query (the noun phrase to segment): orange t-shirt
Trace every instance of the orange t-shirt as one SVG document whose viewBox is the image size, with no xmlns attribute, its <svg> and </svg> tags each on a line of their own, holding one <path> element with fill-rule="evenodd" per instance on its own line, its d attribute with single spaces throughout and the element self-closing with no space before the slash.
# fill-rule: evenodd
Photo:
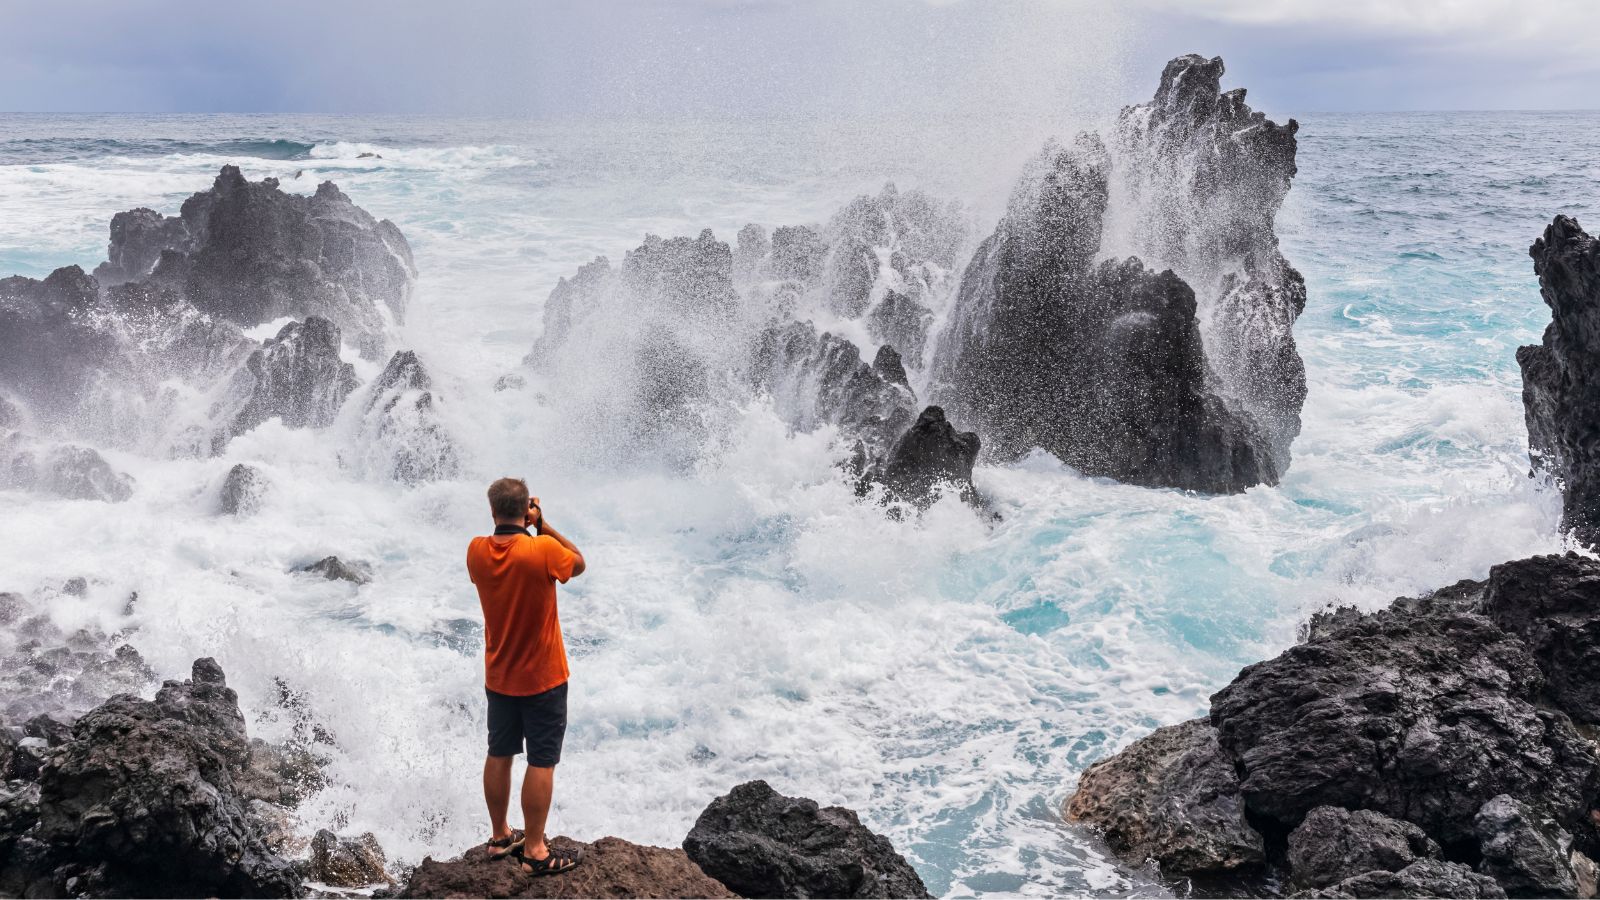
<svg viewBox="0 0 1600 900">
<path fill-rule="evenodd" d="M 569 670 L 558 619 L 555 582 L 565 583 L 571 576 L 577 557 L 552 537 L 517 535 L 502 544 L 487 536 L 473 538 L 466 555 L 469 575 L 477 588 L 486 625 L 485 684 L 493 692 L 515 696 L 529 696 L 555 688 L 568 680 Z"/>
</svg>

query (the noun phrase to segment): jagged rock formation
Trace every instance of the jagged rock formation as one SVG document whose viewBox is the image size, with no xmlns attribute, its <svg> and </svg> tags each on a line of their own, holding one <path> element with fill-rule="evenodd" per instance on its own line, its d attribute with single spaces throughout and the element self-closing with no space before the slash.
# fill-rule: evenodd
<svg viewBox="0 0 1600 900">
<path fill-rule="evenodd" d="M 404 350 L 396 353 L 372 385 L 365 401 L 359 451 L 369 472 L 406 484 L 454 478 L 460 471 L 461 457 L 455 441 L 441 416 L 432 378 L 415 351 Z"/>
<path fill-rule="evenodd" d="M 1106 829 L 1108 841 L 1134 858 L 1155 857 L 1169 874 L 1198 870 L 1176 850 L 1147 838 L 1170 821 L 1198 823 L 1212 842 L 1234 839 L 1240 826 L 1261 833 L 1269 853 L 1260 874 L 1282 869 L 1316 896 L 1572 896 L 1600 841 L 1600 827 L 1589 813 L 1600 803 L 1600 756 L 1574 723 L 1594 715 L 1585 637 L 1600 608 L 1600 561 L 1570 555 L 1536 557 L 1495 566 L 1486 581 L 1458 583 L 1427 597 L 1400 600 L 1376 613 L 1339 610 L 1314 622 L 1306 642 L 1248 668 L 1212 698 L 1209 718 L 1182 727 L 1212 733 L 1229 777 L 1216 778 L 1204 791 L 1186 791 L 1157 763 L 1172 755 L 1163 729 L 1086 773 L 1067 809 L 1111 810 L 1086 819 Z M 1213 826 L 1202 816 L 1218 805 L 1241 804 L 1247 818 Z M 1102 773 L 1132 771 L 1152 759 L 1154 776 L 1116 779 Z"/>
<path fill-rule="evenodd" d="M 860 487 L 864 489 L 873 484 L 883 485 L 888 498 L 908 502 L 925 509 L 936 498 L 939 485 L 951 485 L 967 503 L 977 503 L 977 493 L 972 481 L 972 470 L 980 449 L 979 435 L 971 432 L 960 432 L 948 422 L 942 408 L 931 405 L 922 411 L 917 420 L 895 443 L 881 463 L 865 471 Z"/>
<path fill-rule="evenodd" d="M 0 866 L 0 891 L 33 896 L 241 896 L 292 897 L 301 894 L 301 881 L 293 866 L 265 846 L 259 826 L 235 784 L 251 765 L 251 751 L 235 695 L 213 660 L 197 660 L 190 681 L 167 681 L 152 702 L 120 694 L 83 716 L 39 775 L 36 812 L 13 819 L 27 828 L 4 836 L 14 850 Z"/>
<path fill-rule="evenodd" d="M 119 502 L 131 499 L 135 483 L 131 476 L 116 470 L 96 451 L 90 448 L 71 444 L 44 444 L 30 439 L 19 432 L 0 433 L 0 489 L 24 490 L 68 499 Z"/>
<path fill-rule="evenodd" d="M 889 898 L 930 896 L 919 876 L 886 839 L 862 826 L 853 811 L 840 807 L 819 808 L 813 800 L 781 796 L 762 780 L 736 786 L 730 793 L 714 800 L 700 816 L 683 844 L 686 852 L 703 870 L 743 897 L 790 897 Z"/>
<path fill-rule="evenodd" d="M 359 384 L 353 366 L 340 360 L 341 333 L 337 325 L 319 316 L 310 316 L 303 322 L 290 322 L 248 357 L 243 367 L 236 372 L 222 406 L 238 410 L 228 417 L 227 428 L 213 440 L 213 450 L 220 452 L 232 436 L 245 433 L 270 418 L 278 418 L 288 428 L 322 428 L 332 423 L 345 399 Z"/>
<path fill-rule="evenodd" d="M 224 479 L 218 495 L 218 506 L 221 513 L 236 516 L 249 516 L 259 511 L 269 486 L 264 476 L 254 467 L 240 463 L 233 466 Z"/>
<path fill-rule="evenodd" d="M 1216 93 L 1221 61 L 1186 57 L 1168 64 L 1155 102 L 1126 110 L 1112 150 L 1097 135 L 1081 134 L 1071 146 L 1050 143 L 1019 180 L 1003 220 L 970 262 L 934 357 L 934 396 L 956 419 L 977 428 L 993 458 L 1011 459 L 1039 446 L 1084 472 L 1131 483 L 1221 493 L 1277 482 L 1286 466 L 1305 384 L 1289 328 L 1303 303 L 1303 284 L 1277 253 L 1270 225 L 1293 170 L 1294 122 L 1280 129 L 1242 105 L 1242 92 Z M 1162 184 L 1161 200 L 1140 206 L 1133 233 L 1161 248 L 1173 241 L 1187 249 L 1148 254 L 1193 276 L 1226 268 L 1231 276 L 1205 281 L 1206 305 L 1179 273 L 1148 270 L 1137 258 L 1097 260 L 1104 251 L 1122 249 L 1114 237 L 1128 216 L 1129 184 Z M 1163 175 L 1211 152 L 1224 161 L 1200 162 L 1208 177 L 1180 183 Z"/>
<path fill-rule="evenodd" d="M 325 828 L 315 834 L 310 844 L 310 855 L 304 871 L 309 881 L 337 887 L 362 887 L 375 884 L 392 884 L 393 880 L 386 871 L 387 859 L 374 835 L 366 833 L 353 838 L 341 838 Z"/>
<path fill-rule="evenodd" d="M 370 565 L 359 561 L 347 563 L 336 556 L 327 556 L 315 562 L 297 567 L 295 571 L 319 575 L 326 580 L 342 580 L 358 585 L 368 584 L 371 580 Z"/>
<path fill-rule="evenodd" d="M 1262 838 L 1246 821 L 1233 764 L 1218 747 L 1213 727 L 1200 719 L 1160 729 L 1125 750 L 1086 769 L 1065 811 L 1068 818 L 1103 828 L 1112 849 L 1130 859 L 1153 859 L 1170 871 L 1190 873 L 1222 873 L 1262 864 L 1265 858 Z"/>
<path fill-rule="evenodd" d="M 891 289 L 900 295 L 902 303 L 923 305 L 927 297 L 937 292 L 954 271 L 967 236 L 964 215 L 958 204 L 941 204 L 920 191 L 899 192 L 893 184 L 887 184 L 877 196 L 859 196 L 834 216 L 823 230 L 820 242 L 826 249 L 820 270 L 827 309 L 844 318 L 861 318 L 882 304 Z M 909 348 L 899 348 L 910 358 Z M 774 238 L 775 255 L 780 243 Z"/>
<path fill-rule="evenodd" d="M 1516 352 L 1523 379 L 1523 401 L 1534 469 L 1548 472 L 1561 487 L 1564 504 L 1562 525 L 1584 544 L 1600 545 L 1600 446 L 1592 437 L 1593 423 L 1600 420 L 1600 296 L 1600 242 L 1583 231 L 1575 219 L 1559 215 L 1530 249 L 1543 298 L 1553 313 L 1540 344 L 1522 347 Z"/>
<path fill-rule="evenodd" d="M 1156 268 L 1170 268 L 1194 289 L 1207 357 L 1223 396 L 1238 402 L 1263 428 L 1276 471 L 1288 470 L 1290 444 L 1300 431 L 1299 415 L 1307 392 L 1304 371 L 1291 330 L 1307 299 L 1304 279 L 1279 252 L 1274 222 L 1296 172 L 1297 122 L 1278 125 L 1246 105 L 1244 88 L 1222 92 L 1223 59 L 1187 55 L 1168 62 L 1153 101 L 1123 109 L 1110 142 L 1116 208 L 1112 241 Z"/>
<path fill-rule="evenodd" d="M 391 221 L 376 219 L 357 206 L 331 182 L 323 182 L 310 198 L 280 191 L 276 178 L 249 183 L 237 167 L 224 165 L 210 190 L 197 193 L 185 201 L 178 217 L 161 217 L 148 210 L 136 210 L 113 218 L 107 263 L 95 272 L 110 286 L 165 270 L 167 278 L 179 282 L 184 296 L 201 312 L 248 327 L 286 317 L 323 316 L 343 328 L 370 359 L 382 350 L 385 319 L 401 323 L 416 275 L 409 244 Z"/>
<path fill-rule="evenodd" d="M 1399 872 L 1420 859 L 1440 859 L 1442 849 L 1418 827 L 1371 810 L 1348 810 L 1341 807 L 1325 806 L 1312 810 L 1288 836 L 1287 857 L 1297 885 L 1309 888 L 1324 888 L 1371 871 Z"/>
<path fill-rule="evenodd" d="M 482 847 L 473 848 L 454 860 L 442 861 L 427 858 L 414 870 L 396 896 L 406 898 L 461 897 L 502 898 L 729 898 L 737 896 L 706 874 L 680 850 L 637 845 L 609 836 L 590 844 L 582 844 L 560 835 L 550 840 L 554 847 L 581 849 L 584 861 L 571 871 L 556 875 L 535 877 L 523 873 L 518 866 L 505 861 L 488 859 Z"/>
<path fill-rule="evenodd" d="M 764 330 L 758 342 L 751 371 L 756 388 L 771 396 L 777 412 L 797 430 L 810 431 L 821 425 L 836 425 L 846 434 L 863 440 L 875 448 L 888 447 L 911 422 L 916 398 L 905 383 L 903 367 L 896 372 L 897 360 L 883 359 L 881 366 L 867 365 L 855 344 L 826 332 L 819 334 L 810 322 L 791 322 Z"/>
</svg>

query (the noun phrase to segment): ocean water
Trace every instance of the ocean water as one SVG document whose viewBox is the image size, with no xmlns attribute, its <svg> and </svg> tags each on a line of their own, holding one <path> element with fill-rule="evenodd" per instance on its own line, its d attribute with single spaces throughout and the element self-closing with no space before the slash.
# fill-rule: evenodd
<svg viewBox="0 0 1600 900">
<path fill-rule="evenodd" d="M 616 261 L 647 233 L 733 236 L 740 225 L 816 222 L 888 180 L 966 203 L 976 236 L 989 233 L 1024 158 L 1072 123 L 851 125 L 786 122 L 566 125 L 498 121 L 247 116 L 0 116 L 0 275 L 102 261 L 111 214 L 141 205 L 170 213 L 228 162 L 306 193 L 330 178 L 371 213 L 394 220 L 413 244 L 421 281 L 397 344 L 415 348 L 437 375 L 445 418 L 467 453 L 463 480 L 408 488 L 366 480 L 341 457 L 351 420 L 316 434 L 267 423 L 208 460 L 167 460 L 136 446 L 104 447 L 105 456 L 138 479 L 134 499 L 116 506 L 0 492 L 1 590 L 40 591 L 82 575 L 90 590 L 50 601 L 58 624 L 122 630 L 163 677 L 182 677 L 197 655 L 220 660 L 258 736 L 281 737 L 289 726 L 273 704 L 280 678 L 334 736 L 328 785 L 299 810 L 302 827 L 374 832 L 399 863 L 455 852 L 484 836 L 478 777 L 483 725 L 477 602 L 462 566 L 466 539 L 486 529 L 482 485 L 501 473 L 527 476 L 551 518 L 585 550 L 591 571 L 564 588 L 561 613 L 574 669 L 571 722 L 551 830 L 676 846 L 709 799 L 747 778 L 857 810 L 909 857 L 936 895 L 1163 894 L 1165 885 L 1112 863 L 1091 835 L 1062 823 L 1059 810 L 1083 767 L 1157 727 L 1195 716 L 1240 667 L 1287 647 L 1305 617 L 1330 602 L 1368 607 L 1485 572 L 1496 561 L 1561 549 L 1557 496 L 1529 478 L 1515 347 L 1535 340 L 1547 319 L 1525 249 L 1557 212 L 1600 225 L 1600 113 L 1422 113 L 1301 116 L 1300 171 L 1278 224 L 1286 255 L 1306 274 L 1310 299 L 1295 332 L 1311 385 L 1292 467 L 1282 485 L 1222 498 L 1136 488 L 1085 478 L 1042 456 L 975 474 L 1004 518 L 991 524 L 949 499 L 918 521 L 895 522 L 856 500 L 837 470 L 833 433 L 792 434 L 758 401 L 730 416 L 727 432 L 689 475 L 626 467 L 571 451 L 575 411 L 537 390 L 492 392 L 539 335 L 542 303 L 557 279 L 601 253 Z M 240 460 L 263 468 L 273 485 L 262 514 L 235 522 L 215 515 L 216 487 Z M 291 567 L 331 553 L 372 562 L 376 580 L 361 588 L 289 574 Z"/>
</svg>

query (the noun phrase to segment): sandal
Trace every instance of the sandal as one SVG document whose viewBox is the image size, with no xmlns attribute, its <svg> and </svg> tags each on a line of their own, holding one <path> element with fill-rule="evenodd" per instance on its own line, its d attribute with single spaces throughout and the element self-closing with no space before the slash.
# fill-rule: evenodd
<svg viewBox="0 0 1600 900">
<path fill-rule="evenodd" d="M 488 857 L 492 860 L 499 860 L 520 852 L 525 843 L 526 838 L 524 832 L 520 830 L 513 830 L 509 836 L 488 841 L 485 846 Z"/>
<path fill-rule="evenodd" d="M 543 859 L 536 859 L 518 850 L 516 856 L 524 873 L 533 876 L 540 876 L 561 874 L 577 866 L 582 861 L 582 852 L 574 848 L 555 848 L 551 847 L 547 856 Z"/>
</svg>

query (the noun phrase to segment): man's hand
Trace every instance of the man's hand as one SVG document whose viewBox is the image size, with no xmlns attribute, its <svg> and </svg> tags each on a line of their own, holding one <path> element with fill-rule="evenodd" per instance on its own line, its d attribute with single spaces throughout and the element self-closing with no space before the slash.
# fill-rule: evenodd
<svg viewBox="0 0 1600 900">
<path fill-rule="evenodd" d="M 538 533 L 538 529 L 542 519 L 542 510 L 540 506 L 538 497 L 530 497 L 529 502 L 529 509 L 525 521 L 525 527 Z"/>
</svg>

